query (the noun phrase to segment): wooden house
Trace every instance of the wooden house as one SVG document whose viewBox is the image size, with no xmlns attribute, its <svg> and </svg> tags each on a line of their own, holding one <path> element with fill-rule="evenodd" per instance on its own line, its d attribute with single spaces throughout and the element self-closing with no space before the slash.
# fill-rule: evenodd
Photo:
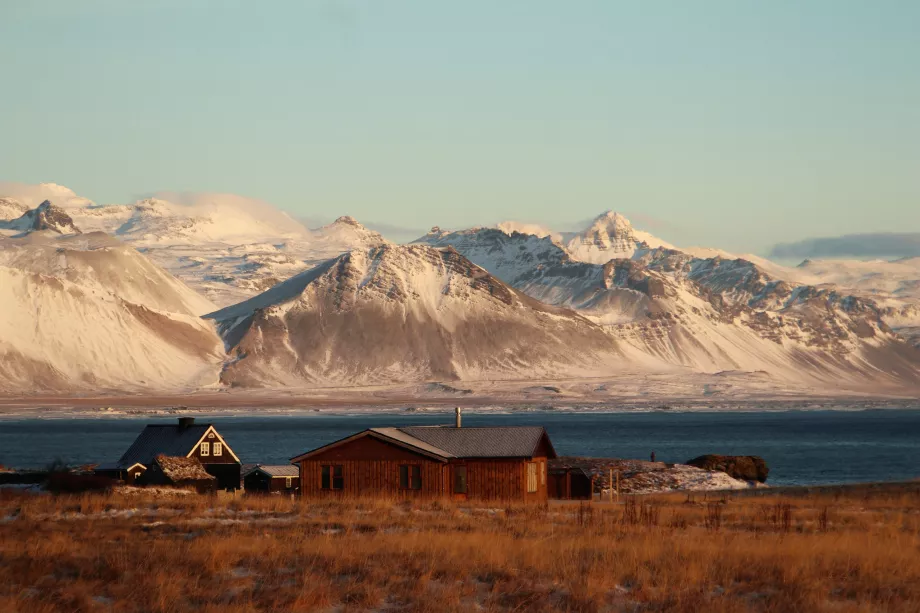
<svg viewBox="0 0 920 613">
<path fill-rule="evenodd" d="M 392 428 L 372 428 L 292 458 L 291 462 L 300 465 L 301 494 L 305 496 L 382 495 L 408 497 L 452 497 L 456 499 L 538 502 L 547 500 L 547 460 L 557 456 L 544 427 L 460 427 L 459 410 L 456 426 L 427 426 Z"/>
<path fill-rule="evenodd" d="M 143 474 L 153 465 L 156 456 L 197 458 L 207 473 L 214 476 L 217 481 L 217 490 L 237 490 L 240 486 L 240 460 L 212 424 L 197 424 L 193 417 L 181 417 L 177 423 L 147 425 L 133 443 L 117 462 L 98 466 L 95 470 L 96 474 L 112 477 L 131 483 L 144 484 Z"/>
<path fill-rule="evenodd" d="M 299 467 L 295 465 L 256 465 L 243 474 L 244 489 L 248 493 L 285 493 L 292 494 L 299 493 L 300 489 Z"/>
<path fill-rule="evenodd" d="M 193 488 L 200 493 L 216 491 L 217 485 L 217 478 L 207 472 L 197 457 L 173 457 L 160 454 L 138 480 L 138 485 L 164 485 L 187 488 Z"/>
</svg>

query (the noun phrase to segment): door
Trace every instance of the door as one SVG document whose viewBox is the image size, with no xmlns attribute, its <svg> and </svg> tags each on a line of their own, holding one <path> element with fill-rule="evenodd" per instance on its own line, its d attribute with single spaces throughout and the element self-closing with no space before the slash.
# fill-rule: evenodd
<svg viewBox="0 0 920 613">
<path fill-rule="evenodd" d="M 456 500 L 468 500 L 467 464 L 453 464 L 451 471 L 452 480 L 451 478 L 452 497 Z"/>
</svg>

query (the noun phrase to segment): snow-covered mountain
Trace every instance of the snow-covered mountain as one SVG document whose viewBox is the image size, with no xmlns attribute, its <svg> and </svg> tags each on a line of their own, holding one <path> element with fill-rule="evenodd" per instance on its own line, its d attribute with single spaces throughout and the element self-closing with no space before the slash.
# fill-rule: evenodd
<svg viewBox="0 0 920 613">
<path fill-rule="evenodd" d="M 437 229 L 416 242 L 442 247 L 450 246 L 512 286 L 548 304 L 572 308 L 605 327 L 611 335 L 647 355 L 704 372 L 727 370 L 766 371 L 778 380 L 800 380 L 804 377 L 829 382 L 841 377 L 907 382 L 920 375 L 920 354 L 893 334 L 884 320 L 885 311 L 872 301 L 830 289 L 777 279 L 752 262 L 743 259 L 699 258 L 668 246 L 662 241 L 636 236 L 622 216 L 605 214 L 598 220 L 611 219 L 605 227 L 596 220 L 583 236 L 598 236 L 599 227 L 612 228 L 596 244 L 558 235 L 538 235 L 484 228 L 449 233 Z M 602 253 L 620 255 L 598 264 Z"/>
<path fill-rule="evenodd" d="M 18 238 L 0 238 L 0 300 L 3 315 L 0 319 L 0 392 L 28 392 L 121 389 L 179 390 L 216 383 L 223 352 L 221 341 L 210 324 L 198 316 L 214 308 L 210 303 L 134 250 L 101 233 L 62 235 L 34 233 Z"/>
<path fill-rule="evenodd" d="M 318 383 L 361 384 L 435 380 L 587 375 L 627 362 L 617 343 L 597 325 L 566 309 L 551 308 L 509 287 L 450 248 L 386 245 L 340 255 L 247 301 L 212 314 L 231 354 L 221 378 L 225 384 L 239 386 L 293 386 Z"/>
<path fill-rule="evenodd" d="M 0 183 L 18 197 L 0 198 L 0 235 L 13 235 L 36 229 L 36 223 L 49 230 L 60 232 L 102 232 L 117 237 L 145 254 L 157 264 L 198 291 L 220 307 L 244 300 L 291 276 L 347 251 L 387 243 L 381 235 L 365 228 L 353 218 L 345 216 L 330 224 L 314 230 L 308 229 L 288 215 L 263 202 L 226 194 L 185 195 L 168 193 L 161 197 L 148 198 L 129 205 L 98 205 L 55 183 L 33 186 Z M 30 209 L 28 205 L 39 195 L 55 198 Z M 38 211 L 42 207 L 50 207 L 48 212 Z"/>
<path fill-rule="evenodd" d="M 621 213 L 605 212 L 576 233 L 513 222 L 453 232 L 437 228 L 411 245 L 396 246 L 347 215 L 313 230 L 263 203 L 235 196 L 163 194 L 126 205 L 98 205 L 59 185 L 15 186 L 0 201 L 0 306 L 0 391 L 111 389 L 194 389 L 210 385 L 304 387 L 454 380 L 477 381 L 675 375 L 744 372 L 777 388 L 833 390 L 842 383 L 860 389 L 903 388 L 920 380 L 920 259 L 891 262 L 806 262 L 792 269 L 755 256 L 738 257 L 713 248 L 680 249 L 634 227 Z"/>
</svg>

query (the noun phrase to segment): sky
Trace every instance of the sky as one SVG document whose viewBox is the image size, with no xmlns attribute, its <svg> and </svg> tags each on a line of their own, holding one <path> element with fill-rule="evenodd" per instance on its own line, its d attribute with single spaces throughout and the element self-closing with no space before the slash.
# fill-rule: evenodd
<svg viewBox="0 0 920 613">
<path fill-rule="evenodd" d="M 332 219 L 343 214 L 397 228 L 462 227 L 513 219 L 564 229 L 610 208 L 623 212 L 638 226 L 680 246 L 705 245 L 740 252 L 766 253 L 777 243 L 854 234 L 920 231 L 920 12 L 914 0 L 861 1 L 840 0 L 572 1 L 363 1 L 107 0 L 0 2 L 0 181 L 60 183 L 99 203 L 124 203 L 156 191 L 225 192 L 263 200 L 306 219 Z"/>
</svg>

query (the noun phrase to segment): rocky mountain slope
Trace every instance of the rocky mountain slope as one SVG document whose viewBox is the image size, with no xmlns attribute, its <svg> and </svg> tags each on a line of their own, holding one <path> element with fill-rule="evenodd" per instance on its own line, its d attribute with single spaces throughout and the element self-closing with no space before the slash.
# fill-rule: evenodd
<svg viewBox="0 0 920 613">
<path fill-rule="evenodd" d="M 360 384 L 409 381 L 587 375 L 628 362 L 627 356 L 600 327 L 571 311 L 544 305 L 511 288 L 451 249 L 386 245 L 365 250 L 349 252 L 295 277 L 250 300 L 207 316 L 216 321 L 231 356 L 220 379 L 230 386 L 288 386 L 329 382 Z"/>
<path fill-rule="evenodd" d="M 121 389 L 194 389 L 217 382 L 217 374 L 224 355 L 221 342 L 212 327 L 198 316 L 213 308 L 210 303 L 129 247 L 101 233 L 62 235 L 34 232 L 18 238 L 0 237 L 0 302 L 4 311 L 0 321 L 0 389 L 3 393 Z"/>
<path fill-rule="evenodd" d="M 0 220 L 0 233 L 4 234 L 23 235 L 33 232 L 47 231 L 59 234 L 80 234 L 81 230 L 75 226 L 73 219 L 62 209 L 53 205 L 47 199 L 34 209 L 25 211 L 17 218 L 10 220 Z"/>
</svg>

